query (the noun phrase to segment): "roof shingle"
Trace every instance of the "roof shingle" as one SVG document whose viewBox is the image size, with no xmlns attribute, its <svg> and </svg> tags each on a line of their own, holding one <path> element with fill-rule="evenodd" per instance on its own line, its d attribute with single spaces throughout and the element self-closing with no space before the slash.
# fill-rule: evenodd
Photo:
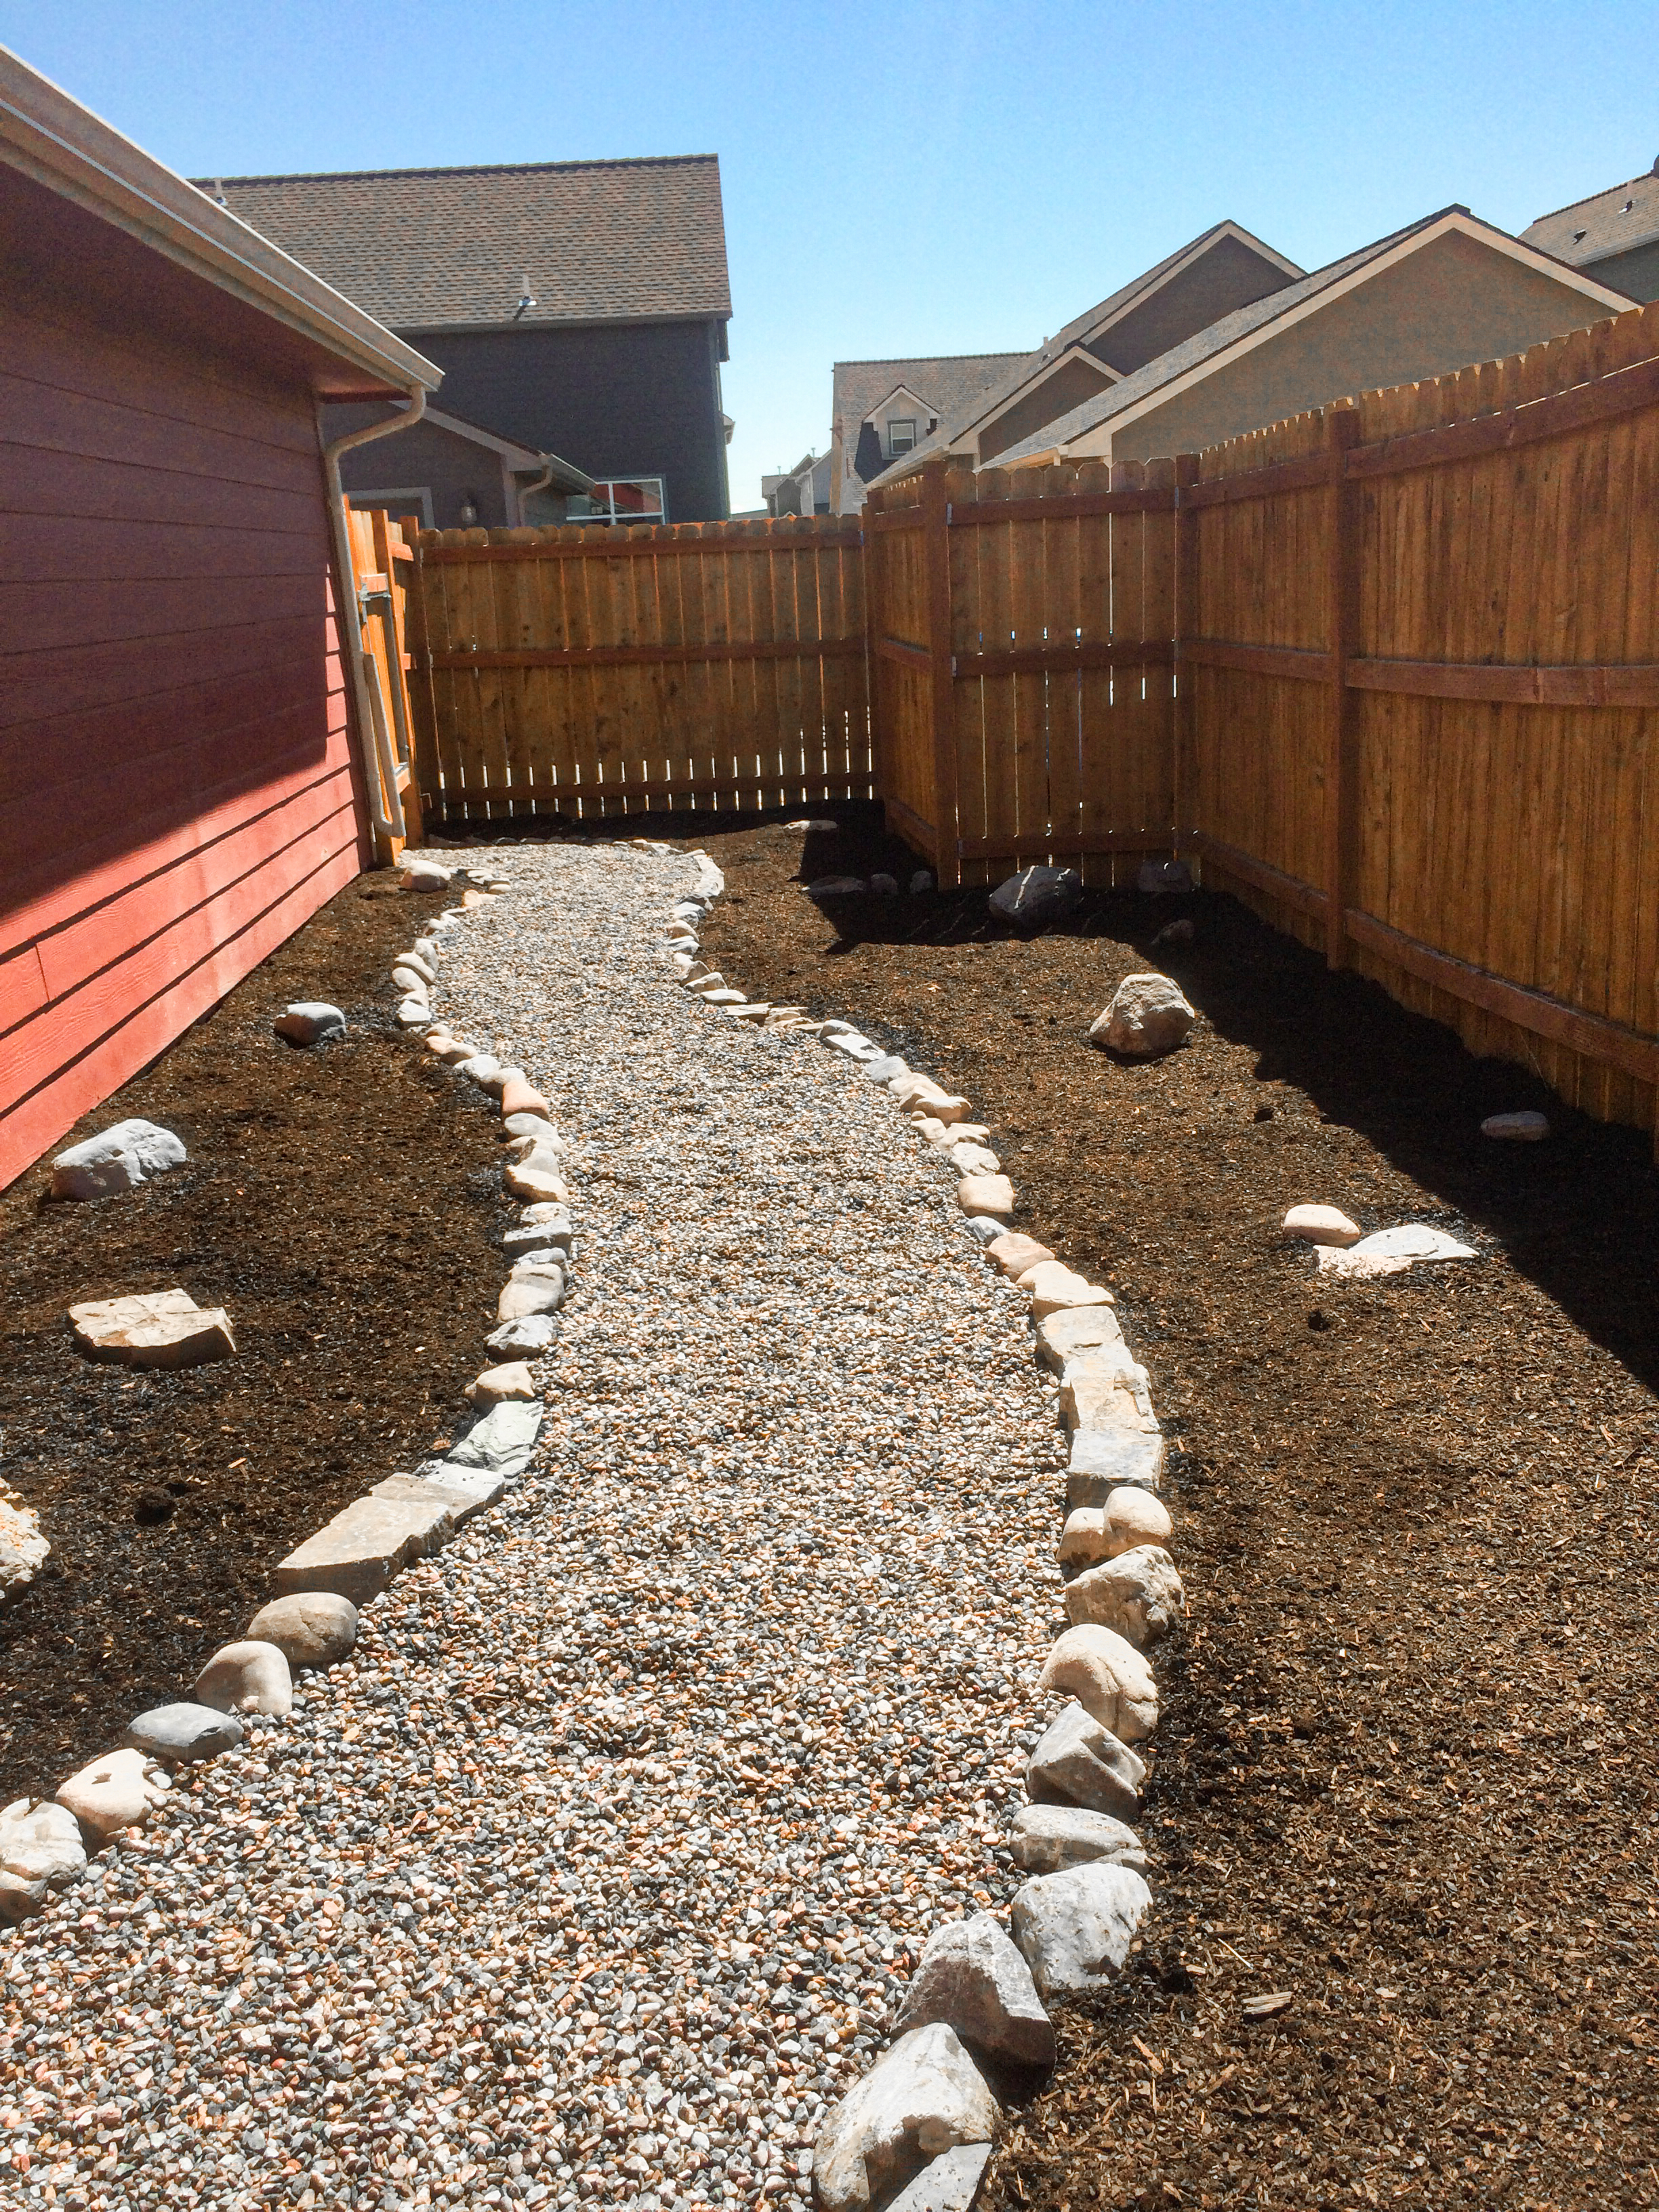
<svg viewBox="0 0 1659 2212">
<path fill-rule="evenodd" d="M 1579 267 L 1644 244 L 1659 235 L 1659 163 L 1654 171 L 1540 217 L 1521 234 L 1523 241 Z"/>
<path fill-rule="evenodd" d="M 388 326 L 406 331 L 520 322 L 528 325 L 731 315 L 718 156 L 690 156 L 510 166 L 196 179 L 246 222 Z M 537 305 L 516 314 L 526 276 Z"/>
</svg>

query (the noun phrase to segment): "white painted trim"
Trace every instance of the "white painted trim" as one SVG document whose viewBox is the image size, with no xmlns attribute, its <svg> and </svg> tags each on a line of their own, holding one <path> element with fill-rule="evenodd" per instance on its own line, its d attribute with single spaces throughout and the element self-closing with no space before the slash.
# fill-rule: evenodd
<svg viewBox="0 0 1659 2212">
<path fill-rule="evenodd" d="M 307 338 L 401 394 L 417 383 L 431 390 L 441 383 L 442 371 L 221 205 L 137 147 L 5 49 L 0 47 L 0 161 Z"/>
<path fill-rule="evenodd" d="M 1352 291 L 1442 238 L 1455 234 L 1491 247 L 1616 313 L 1628 312 L 1634 303 L 1546 254 L 1454 210 L 1331 282 L 1289 310 L 1268 319 L 1225 348 L 1099 424 L 1039 453 L 1023 454 L 1016 466 L 1035 465 L 1055 459 L 1109 458 L 1115 434 L 1195 386 Z"/>
<path fill-rule="evenodd" d="M 860 419 L 860 425 L 872 422 L 878 413 L 886 409 L 901 395 L 917 407 L 923 416 L 932 416 L 933 404 L 905 383 L 901 382 L 894 386 L 876 403 Z"/>
</svg>

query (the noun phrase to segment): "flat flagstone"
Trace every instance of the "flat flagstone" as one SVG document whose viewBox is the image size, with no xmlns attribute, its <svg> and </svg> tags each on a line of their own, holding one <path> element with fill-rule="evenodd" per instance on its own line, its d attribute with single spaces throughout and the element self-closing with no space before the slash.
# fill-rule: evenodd
<svg viewBox="0 0 1659 2212">
<path fill-rule="evenodd" d="M 68 1314 L 79 1346 L 90 1358 L 147 1369 L 179 1370 L 233 1355 L 237 1348 L 228 1314 L 222 1309 L 200 1309 L 182 1288 L 87 1302 L 70 1307 Z"/>
</svg>

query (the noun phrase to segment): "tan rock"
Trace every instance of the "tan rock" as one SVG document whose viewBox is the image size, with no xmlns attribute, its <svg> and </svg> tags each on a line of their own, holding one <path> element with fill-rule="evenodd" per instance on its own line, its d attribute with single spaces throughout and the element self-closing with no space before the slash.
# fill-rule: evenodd
<svg viewBox="0 0 1659 2212">
<path fill-rule="evenodd" d="M 987 1255 L 1010 1279 L 1017 1281 L 1020 1276 L 1039 1265 L 1054 1260 L 1054 1255 L 1045 1246 L 1024 1233 L 1008 1232 L 986 1247 Z"/>
<path fill-rule="evenodd" d="M 1106 1532 L 1105 1547 L 1097 1556 L 1108 1560 L 1138 1547 L 1152 1546 L 1168 1549 L 1174 1527 L 1169 1510 L 1155 1492 L 1135 1484 L 1118 1486 L 1110 1492 L 1102 1510 Z"/>
<path fill-rule="evenodd" d="M 142 1824 L 164 1801 L 170 1785 L 167 1778 L 154 1761 L 136 1749 L 124 1748 L 96 1759 L 67 1779 L 56 1793 L 56 1800 L 74 1814 L 85 1832 L 102 1841 L 130 1826 Z"/>
<path fill-rule="evenodd" d="M 1066 1362 L 1087 1352 L 1122 1346 L 1121 1328 L 1108 1293 L 1108 1302 L 1056 1309 L 1036 1322 L 1036 1347 L 1039 1358 L 1055 1371 L 1063 1373 Z"/>
<path fill-rule="evenodd" d="M 1087 1624 L 1068 1629 L 1054 1644 L 1040 1679 L 1040 1687 L 1074 1698 L 1093 1718 L 1126 1745 L 1149 1738 L 1158 1723 L 1158 1701 L 1155 1680 L 1145 1657 L 1124 1637 L 1104 1626 Z"/>
<path fill-rule="evenodd" d="M 969 1109 L 968 1101 L 947 1091 L 931 1078 L 914 1072 L 894 1079 L 888 1088 L 903 1112 L 922 1111 L 932 1119 L 948 1124 L 957 1124 L 966 1120 Z"/>
<path fill-rule="evenodd" d="M 280 1717 L 291 1712 L 292 1683 L 289 1660 L 283 1650 L 273 1642 L 249 1639 L 228 1644 L 213 1655 L 197 1678 L 191 1695 L 198 1704 L 228 1713 L 252 1712 Z"/>
<path fill-rule="evenodd" d="M 1033 1318 L 1039 1321 L 1061 1310 L 1111 1305 L 1110 1292 L 1090 1282 L 1057 1260 L 1038 1263 L 1018 1279 L 1016 1286 L 1029 1294 Z"/>
<path fill-rule="evenodd" d="M 1170 1633 L 1184 1611 L 1184 1589 L 1170 1553 L 1160 1547 L 1144 1545 L 1124 1551 L 1076 1576 L 1066 1587 L 1064 1596 L 1068 1619 L 1075 1625 L 1091 1623 L 1112 1629 L 1141 1650 L 1147 1649 Z"/>
<path fill-rule="evenodd" d="M 1067 1429 L 1124 1430 L 1140 1434 L 1155 1434 L 1158 1426 L 1152 1409 L 1146 1371 L 1133 1360 L 1124 1346 L 1105 1345 L 1079 1352 L 1067 1361 L 1061 1372 L 1060 1413 Z"/>
<path fill-rule="evenodd" d="M 1284 1217 L 1283 1230 L 1288 1234 L 1317 1244 L 1346 1248 L 1358 1242 L 1362 1233 L 1358 1226 L 1337 1207 L 1311 1203 L 1292 1206 Z"/>
<path fill-rule="evenodd" d="M 465 1394 L 471 1402 L 485 1411 L 507 1400 L 526 1401 L 535 1400 L 538 1395 L 527 1364 L 522 1361 L 502 1364 L 483 1370 L 467 1386 Z"/>
<path fill-rule="evenodd" d="M 447 1059 L 452 1051 L 459 1052 L 464 1049 L 456 1046 L 455 1042 L 447 1032 L 434 1030 L 428 1032 L 422 1041 L 424 1048 L 435 1056 Z"/>
<path fill-rule="evenodd" d="M 724 975 L 718 970 L 708 970 L 701 975 L 690 979 L 686 988 L 701 996 L 711 991 L 726 988 Z"/>
<path fill-rule="evenodd" d="M 248 1640 L 273 1644 L 293 1667 L 328 1668 L 352 1652 L 358 1637 L 357 1608 L 343 1597 L 323 1591 L 305 1591 L 272 1601 L 257 1613 L 249 1626 Z"/>
<path fill-rule="evenodd" d="M 1120 984 L 1109 1005 L 1091 1026 L 1089 1034 L 1117 1052 L 1146 1059 L 1167 1053 L 1182 1042 L 1197 1016 L 1172 979 L 1155 972 L 1129 975 Z"/>
<path fill-rule="evenodd" d="M 1015 1194 L 1010 1179 L 1003 1175 L 968 1176 L 958 1183 L 957 1195 L 958 1205 L 966 1215 L 983 1215 L 1006 1220 L 1015 1208 Z"/>
<path fill-rule="evenodd" d="M 385 1589 L 409 1562 L 442 1544 L 455 1525 L 450 1504 L 433 1486 L 411 1485 L 416 1495 L 372 1496 L 355 1500 L 276 1566 L 274 1579 L 279 1592 L 331 1591 L 360 1606 Z"/>
<path fill-rule="evenodd" d="M 4 1483 L 0 1481 L 0 1595 L 27 1585 L 50 1554 L 52 1545 L 40 1530 L 37 1512 Z"/>
<path fill-rule="evenodd" d="M 994 1176 L 1000 1172 L 1000 1161 L 995 1153 L 982 1145 L 965 1141 L 954 1144 L 949 1148 L 947 1156 L 961 1174 L 966 1176 Z"/>
<path fill-rule="evenodd" d="M 502 1085 L 500 1101 L 501 1113 L 503 1121 L 514 1114 L 527 1113 L 545 1116 L 551 1112 L 547 1100 L 521 1073 L 512 1072 Z"/>
<path fill-rule="evenodd" d="M 148 1369 L 178 1370 L 234 1354 L 236 1347 L 228 1314 L 222 1309 L 201 1310 L 183 1289 L 82 1303 L 68 1311 L 80 1347 L 92 1358 Z"/>
<path fill-rule="evenodd" d="M 568 1203 L 569 1196 L 568 1189 L 557 1170 L 557 1156 L 544 1151 L 532 1153 L 528 1158 L 509 1161 L 503 1171 L 504 1186 L 512 1195 L 530 1203 Z"/>
<path fill-rule="evenodd" d="M 462 906 L 468 909 L 475 909 L 489 902 L 493 894 L 474 888 L 469 888 L 464 891 L 462 897 Z"/>
</svg>

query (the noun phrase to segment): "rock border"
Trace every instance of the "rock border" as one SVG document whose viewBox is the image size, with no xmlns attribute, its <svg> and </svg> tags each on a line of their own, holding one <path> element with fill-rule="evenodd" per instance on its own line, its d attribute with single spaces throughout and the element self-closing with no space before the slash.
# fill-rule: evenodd
<svg viewBox="0 0 1659 2212">
<path fill-rule="evenodd" d="M 542 1356 L 553 1344 L 552 1315 L 569 1294 L 577 1243 L 561 1173 L 563 1143 L 523 1070 L 505 1067 L 448 1033 L 431 1012 L 439 979 L 440 937 L 515 886 L 493 866 L 451 869 L 425 856 L 403 855 L 404 890 L 441 892 L 465 876 L 461 905 L 442 909 L 412 947 L 391 962 L 391 980 L 401 994 L 394 1019 L 498 1100 L 508 1139 L 503 1187 L 524 1201 L 524 1214 L 501 1241 L 514 1264 L 497 1300 L 497 1325 L 488 1341 L 496 1358 L 466 1390 L 482 1415 L 443 1456 L 381 1479 L 272 1568 L 273 1599 L 262 1607 L 243 1637 L 209 1655 L 187 1698 L 135 1716 L 122 1747 L 85 1761 L 49 1796 L 24 1796 L 0 1809 L 0 1920 L 15 1924 L 43 1912 L 52 1896 L 84 1876 L 89 1855 L 140 1828 L 166 1802 L 174 1769 L 215 1758 L 242 1741 L 241 1711 L 283 1717 L 291 1708 L 293 1666 L 325 1671 L 356 1649 L 358 1606 L 380 1595 L 404 1567 L 429 1554 L 521 1478 L 532 1453 L 545 1409 L 522 1355 Z M 9 1523 L 27 1510 L 0 1491 L 0 1540 L 23 1541 Z M 302 1042 L 325 1044 L 328 1030 Z"/>
<path fill-rule="evenodd" d="M 1018 2052 L 1027 2067 L 1052 2063 L 1053 2031 L 1046 2004 L 1102 1986 L 1125 1964 L 1152 1902 L 1144 1846 L 1127 1821 L 1139 1808 L 1145 1765 L 1132 1747 L 1155 1731 L 1159 1698 L 1147 1651 L 1177 1629 L 1186 1594 L 1169 1547 L 1174 1523 L 1158 1491 L 1166 1452 L 1145 1369 L 1131 1357 L 1109 1290 L 1087 1282 L 1032 1237 L 1010 1231 L 1018 1197 L 967 1102 L 840 1019 L 811 1020 L 800 1007 L 753 1000 L 701 961 L 697 926 L 725 883 L 708 855 L 697 850 L 698 890 L 674 904 L 663 943 L 678 984 L 720 1018 L 817 1042 L 845 1057 L 890 1095 L 923 1145 L 956 1171 L 954 1204 L 988 1261 L 1027 1295 L 1034 1359 L 1058 1376 L 1059 1412 L 1071 1436 L 1059 1557 L 1070 1626 L 1053 1644 L 1040 1685 L 1071 1696 L 1042 1735 L 1025 1767 L 1030 1805 L 1013 1817 L 1009 1849 L 1029 1876 L 1010 1902 L 1010 1934 L 993 1912 L 942 1924 L 928 1936 L 886 2049 L 822 2122 L 811 2158 L 815 2200 L 823 2212 L 898 2212 L 901 2206 L 968 2212 L 984 2172 L 1001 2111 L 990 2078 Z M 635 847 L 662 854 L 679 850 L 641 837 Z"/>
</svg>

